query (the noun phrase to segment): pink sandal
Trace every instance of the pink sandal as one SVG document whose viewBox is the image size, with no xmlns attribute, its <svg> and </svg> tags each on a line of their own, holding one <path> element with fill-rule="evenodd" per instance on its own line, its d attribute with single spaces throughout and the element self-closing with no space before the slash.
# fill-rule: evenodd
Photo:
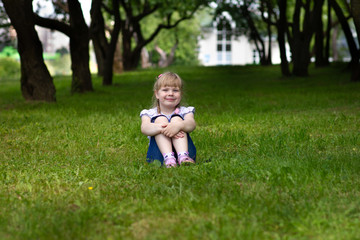
<svg viewBox="0 0 360 240">
<path fill-rule="evenodd" d="M 182 155 L 184 156 L 180 156 L 178 160 L 179 164 L 180 165 L 184 165 L 182 164 L 186 165 L 190 163 L 191 164 L 195 164 L 195 161 L 193 159 L 186 155 Z"/>
<path fill-rule="evenodd" d="M 174 157 L 168 157 L 165 161 L 164 159 L 164 163 L 167 169 L 168 168 L 177 167 L 176 158 Z"/>
</svg>

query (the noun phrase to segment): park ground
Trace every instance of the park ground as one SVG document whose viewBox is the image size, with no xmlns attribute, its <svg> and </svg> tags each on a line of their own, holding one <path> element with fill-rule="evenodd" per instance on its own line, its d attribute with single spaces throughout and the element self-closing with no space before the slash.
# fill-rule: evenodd
<svg viewBox="0 0 360 240">
<path fill-rule="evenodd" d="M 360 83 L 349 82 L 350 74 L 344 70 L 345 65 L 334 65 L 330 67 L 310 70 L 310 76 L 305 78 L 281 78 L 279 66 L 199 67 L 179 67 L 169 69 L 180 74 L 186 83 L 185 101 L 196 108 L 197 129 L 191 134 L 198 151 L 196 166 L 169 169 L 146 163 L 145 158 L 148 141 L 140 132 L 140 111 L 151 104 L 152 86 L 156 76 L 164 70 L 157 69 L 129 72 L 114 77 L 114 86 L 101 87 L 101 79 L 94 76 L 94 92 L 70 95 L 71 77 L 55 77 L 57 103 L 25 102 L 21 96 L 19 80 L 0 79 L 0 239 L 327 239 L 360 239 Z"/>
</svg>

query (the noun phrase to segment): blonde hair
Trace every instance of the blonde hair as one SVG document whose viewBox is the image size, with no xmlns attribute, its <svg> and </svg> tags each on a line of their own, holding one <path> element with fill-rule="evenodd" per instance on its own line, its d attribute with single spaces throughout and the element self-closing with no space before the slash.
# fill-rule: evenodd
<svg viewBox="0 0 360 240">
<path fill-rule="evenodd" d="M 184 85 L 183 81 L 178 74 L 171 72 L 166 72 L 164 73 L 159 75 L 156 80 L 153 87 L 153 93 L 154 91 L 153 100 L 153 106 L 151 107 L 155 108 L 156 107 L 159 114 L 161 113 L 159 102 L 155 95 L 155 92 L 159 91 L 161 87 L 175 87 L 179 88 L 181 96 L 183 95 L 183 85 Z M 177 107 L 181 104 L 179 102 L 179 104 Z"/>
</svg>

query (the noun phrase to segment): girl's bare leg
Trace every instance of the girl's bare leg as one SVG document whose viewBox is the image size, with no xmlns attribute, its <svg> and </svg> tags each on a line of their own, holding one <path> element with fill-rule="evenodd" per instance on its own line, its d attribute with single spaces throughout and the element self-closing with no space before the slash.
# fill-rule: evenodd
<svg viewBox="0 0 360 240">
<path fill-rule="evenodd" d="M 180 138 L 172 138 L 172 143 L 177 153 L 183 152 L 187 152 L 188 150 L 188 142 L 187 135 L 185 132 L 184 137 Z M 178 117 L 173 117 L 171 120 L 171 122 L 178 122 L 183 121 L 182 118 Z"/>
<path fill-rule="evenodd" d="M 162 134 L 159 134 L 155 136 L 155 139 L 160 151 L 162 154 L 166 154 L 172 152 L 172 140 L 168 137 Z M 155 123 L 168 123 L 168 119 L 165 117 L 161 116 L 155 119 Z"/>
</svg>

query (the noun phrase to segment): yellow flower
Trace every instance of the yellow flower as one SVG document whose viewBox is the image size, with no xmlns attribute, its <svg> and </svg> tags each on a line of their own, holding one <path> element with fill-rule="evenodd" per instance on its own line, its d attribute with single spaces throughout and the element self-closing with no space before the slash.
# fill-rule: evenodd
<svg viewBox="0 0 360 240">
<path fill-rule="evenodd" d="M 92 190 L 94 188 L 92 187 L 88 187 L 89 190 Z"/>
</svg>

